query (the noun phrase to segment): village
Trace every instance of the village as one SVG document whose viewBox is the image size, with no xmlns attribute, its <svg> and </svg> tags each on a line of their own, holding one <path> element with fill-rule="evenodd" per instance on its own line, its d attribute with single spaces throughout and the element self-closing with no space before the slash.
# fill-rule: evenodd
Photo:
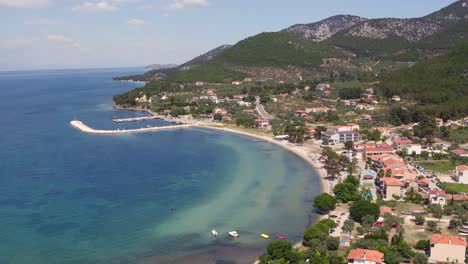
<svg viewBox="0 0 468 264">
<path fill-rule="evenodd" d="M 233 129 L 244 127 L 249 133 L 269 135 L 276 141 L 291 145 L 310 153 L 322 152 L 315 157 L 327 175 L 323 178 L 324 193 L 316 198 L 315 206 L 323 221 L 329 224 L 327 232 L 310 235 L 309 229 L 317 230 L 315 225 L 306 230 L 303 243 L 298 247 L 307 252 L 328 249 L 323 244 L 329 237 L 339 239 L 338 252 L 345 255 L 348 263 L 397 263 L 408 261 L 415 263 L 465 263 L 468 229 L 468 155 L 466 140 L 468 117 L 457 120 L 444 119 L 416 113 L 419 122 L 405 122 L 396 108 L 404 109 L 412 104 L 395 95 L 386 100 L 374 93 L 374 88 L 358 89 L 337 89 L 327 83 L 308 83 L 293 85 L 280 81 L 273 85 L 260 87 L 245 86 L 250 80 L 232 82 L 228 87 L 218 87 L 197 81 L 191 90 L 182 92 L 166 92 L 148 97 L 141 92 L 136 100 L 139 105 L 176 120 L 217 123 Z M 368 215 L 356 215 L 352 208 L 359 205 Z M 383 253 L 379 251 L 381 240 L 388 240 Z M 456 135 L 461 132 L 463 140 L 457 141 Z M 401 118 L 393 123 L 392 118 Z"/>
</svg>

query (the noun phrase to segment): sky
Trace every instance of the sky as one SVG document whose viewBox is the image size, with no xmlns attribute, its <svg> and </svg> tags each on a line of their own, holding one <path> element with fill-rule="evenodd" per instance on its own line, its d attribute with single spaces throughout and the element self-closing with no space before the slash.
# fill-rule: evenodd
<svg viewBox="0 0 468 264">
<path fill-rule="evenodd" d="M 150 64 L 181 63 L 223 44 L 233 44 L 247 37 L 266 31 L 278 31 L 294 24 L 315 22 L 333 15 L 344 14 L 356 15 L 368 18 L 391 17 L 405 18 L 423 16 L 450 4 L 454 0 L 254 0 L 0 0 L 0 20 L 3 21 L 0 30 L 0 70 L 22 70 L 45 69 L 132 67 L 144 66 Z"/>
</svg>

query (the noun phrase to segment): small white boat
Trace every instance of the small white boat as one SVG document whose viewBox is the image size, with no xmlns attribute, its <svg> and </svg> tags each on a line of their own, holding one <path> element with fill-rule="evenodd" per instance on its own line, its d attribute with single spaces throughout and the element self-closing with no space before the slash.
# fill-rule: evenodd
<svg viewBox="0 0 468 264">
<path fill-rule="evenodd" d="M 211 229 L 211 232 L 214 237 L 218 236 L 218 232 L 217 231 L 213 229 L 212 231 Z"/>
<path fill-rule="evenodd" d="M 227 233 L 232 237 L 236 238 L 240 236 L 239 235 L 237 231 L 231 231 Z"/>
</svg>

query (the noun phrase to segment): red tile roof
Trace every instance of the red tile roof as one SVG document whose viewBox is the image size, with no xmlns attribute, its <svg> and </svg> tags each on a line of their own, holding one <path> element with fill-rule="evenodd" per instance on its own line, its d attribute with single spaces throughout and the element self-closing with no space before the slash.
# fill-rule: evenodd
<svg viewBox="0 0 468 264">
<path fill-rule="evenodd" d="M 446 235 L 436 234 L 432 234 L 430 242 L 431 245 L 436 244 L 442 244 L 457 245 L 466 247 L 467 245 L 467 241 L 465 237 L 455 236 Z"/>
<path fill-rule="evenodd" d="M 386 184 L 384 185 L 391 186 L 403 186 L 403 182 L 395 178 L 387 177 L 382 177 L 384 178 L 380 178 L 380 182 L 384 182 Z"/>
<path fill-rule="evenodd" d="M 391 207 L 385 206 L 380 206 L 380 216 L 383 216 L 387 213 L 391 214 L 393 210 Z"/>
<path fill-rule="evenodd" d="M 384 254 L 378 251 L 365 249 L 354 249 L 349 252 L 349 254 L 347 258 L 349 260 L 361 260 L 378 263 L 380 264 L 383 263 Z"/>
<path fill-rule="evenodd" d="M 418 184 L 422 184 L 429 185 L 430 183 L 431 182 L 427 179 L 420 179 L 419 181 L 418 179 Z"/>
<path fill-rule="evenodd" d="M 457 166 L 456 167 L 456 171 L 464 171 L 468 170 L 468 166 L 466 165 L 459 165 Z"/>
<path fill-rule="evenodd" d="M 467 151 L 463 149 L 455 149 L 451 151 L 453 153 L 459 155 L 464 155 L 468 154 L 468 151 Z"/>
<path fill-rule="evenodd" d="M 259 123 L 268 122 L 269 122 L 269 120 L 260 118 L 256 119 L 255 118 L 255 122 Z"/>
<path fill-rule="evenodd" d="M 412 142 L 411 140 L 407 139 L 395 139 L 394 141 L 393 139 L 393 143 L 398 145 L 399 144 L 411 144 Z"/>
</svg>

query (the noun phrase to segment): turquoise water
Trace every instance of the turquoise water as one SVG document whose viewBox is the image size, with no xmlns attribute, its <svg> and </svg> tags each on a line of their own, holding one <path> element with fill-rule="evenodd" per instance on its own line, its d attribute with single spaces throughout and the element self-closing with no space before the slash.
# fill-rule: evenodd
<svg viewBox="0 0 468 264">
<path fill-rule="evenodd" d="M 311 212 L 311 200 L 320 190 L 318 178 L 304 161 L 275 145 L 242 136 L 203 129 L 192 129 L 123 135 L 95 135 L 85 134 L 69 126 L 69 121 L 76 118 L 97 129 L 143 127 L 149 125 L 168 125 L 166 121 L 156 120 L 115 125 L 110 119 L 146 115 L 135 111 L 117 111 L 112 108 L 112 95 L 128 90 L 139 85 L 111 81 L 112 76 L 125 75 L 140 72 L 135 69 L 121 70 L 91 70 L 0 73 L 1 122 L 0 137 L 0 264 L 102 263 L 247 263 L 260 254 L 268 241 L 260 238 L 259 233 L 284 234 L 292 242 L 300 240 L 303 230 L 315 217 Z M 225 233 L 234 229 L 240 232 L 240 239 L 230 240 Z M 217 238 L 211 237 L 210 231 L 214 227 L 221 235 Z"/>
</svg>

